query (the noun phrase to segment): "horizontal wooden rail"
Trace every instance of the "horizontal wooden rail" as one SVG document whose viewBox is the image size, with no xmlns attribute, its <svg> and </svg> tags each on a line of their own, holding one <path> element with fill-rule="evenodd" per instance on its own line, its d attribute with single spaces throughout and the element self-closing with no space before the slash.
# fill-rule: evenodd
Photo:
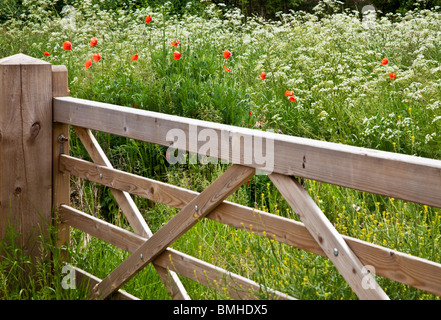
<svg viewBox="0 0 441 320">
<path fill-rule="evenodd" d="M 205 262 L 170 248 L 168 248 L 160 256 L 155 259 L 155 263 L 160 266 L 176 272 L 188 278 L 218 290 L 224 292 L 223 288 L 227 290 L 228 295 L 236 299 L 256 299 L 261 294 L 271 295 L 273 299 L 293 300 L 293 298 L 285 294 L 269 288 L 262 288 L 258 283 Z M 60 212 L 60 220 L 69 225 L 131 253 L 135 252 L 148 239 L 143 237 L 89 215 L 66 205 L 62 205 Z M 216 282 L 219 286 L 214 285 Z"/>
<path fill-rule="evenodd" d="M 68 97 L 54 98 L 54 121 L 92 129 L 170 147 L 173 142 L 167 139 L 167 134 L 171 132 L 181 132 L 185 134 L 186 140 L 173 144 L 176 148 L 195 153 L 208 152 L 202 154 L 237 164 L 241 164 L 257 168 L 268 167 L 268 162 L 271 162 L 272 172 L 296 176 L 382 195 L 437 207 L 441 207 L 441 161 L 326 142 L 225 125 L 97 102 Z M 255 149 L 260 143 L 270 154 L 265 155 L 267 162 L 263 164 L 244 155 L 250 144 Z M 207 135 L 217 147 L 203 148 L 206 143 Z"/>
<path fill-rule="evenodd" d="M 118 170 L 65 155 L 60 155 L 60 170 L 79 177 L 155 201 L 163 204 L 181 209 L 199 194 L 196 192 Z M 359 258 L 363 264 L 373 266 L 377 275 L 391 279 L 441 296 L 441 264 L 416 257 L 346 236 L 342 236 L 348 245 Z M 225 201 L 209 214 L 207 218 L 241 229 L 254 232 L 293 246 L 324 256 L 327 256 L 302 223 L 289 219 L 229 202 Z"/>
</svg>

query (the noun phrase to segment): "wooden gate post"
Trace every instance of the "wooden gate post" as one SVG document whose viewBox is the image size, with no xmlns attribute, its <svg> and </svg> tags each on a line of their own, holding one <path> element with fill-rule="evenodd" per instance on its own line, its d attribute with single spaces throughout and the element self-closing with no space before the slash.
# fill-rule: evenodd
<svg viewBox="0 0 441 320">
<path fill-rule="evenodd" d="M 59 171 L 59 164 L 60 154 L 65 154 L 69 155 L 69 125 L 67 124 L 53 122 L 52 127 L 52 152 L 53 170 L 52 174 L 53 184 L 53 196 L 52 200 L 53 204 L 54 218 L 59 213 L 60 205 L 64 204 L 69 205 L 70 201 L 70 174 Z M 69 95 L 68 82 L 68 71 L 65 65 L 52 65 L 52 97 L 63 97 Z M 56 235 L 58 239 L 56 244 L 58 248 L 67 247 L 70 241 L 70 229 L 68 225 L 62 223 L 59 219 L 55 219 L 56 223 L 58 223 Z M 62 252 L 62 257 L 64 260 L 68 260 L 67 255 Z"/>
<path fill-rule="evenodd" d="M 52 223 L 51 219 L 52 205 L 52 72 L 50 63 L 21 54 L 17 54 L 0 60 L 0 241 L 4 238 L 7 227 L 12 225 L 15 232 L 21 235 L 14 244 L 23 249 L 24 254 L 29 255 L 34 260 L 41 255 L 38 237 L 42 235 L 48 237 L 48 228 Z"/>
</svg>

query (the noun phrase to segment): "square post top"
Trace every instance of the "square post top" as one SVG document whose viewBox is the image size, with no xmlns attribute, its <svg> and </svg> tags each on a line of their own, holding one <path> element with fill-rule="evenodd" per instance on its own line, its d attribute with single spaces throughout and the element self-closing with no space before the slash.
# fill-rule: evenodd
<svg viewBox="0 0 441 320">
<path fill-rule="evenodd" d="M 0 65 L 50 65 L 50 63 L 46 61 L 39 59 L 20 53 L 11 56 L 0 59 Z"/>
</svg>

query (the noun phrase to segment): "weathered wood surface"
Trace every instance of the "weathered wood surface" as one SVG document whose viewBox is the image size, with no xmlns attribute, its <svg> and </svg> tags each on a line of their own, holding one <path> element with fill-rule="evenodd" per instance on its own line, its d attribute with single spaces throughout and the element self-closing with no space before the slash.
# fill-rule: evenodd
<svg viewBox="0 0 441 320">
<path fill-rule="evenodd" d="M 15 226 L 15 231 L 23 235 L 20 239 L 20 247 L 33 258 L 40 255 L 38 242 L 34 241 L 41 233 L 47 237 L 47 226 L 51 224 L 52 194 L 52 80 L 51 65 L 44 61 L 20 54 L 0 59 L 0 239 L 4 236 L 6 226 L 11 223 Z"/>
<path fill-rule="evenodd" d="M 267 159 L 273 161 L 273 172 L 281 174 L 306 178 L 346 187 L 437 207 L 441 207 L 441 161 L 326 142 L 225 125 L 103 103 L 71 98 L 56 98 L 54 104 L 54 121 L 71 124 L 170 147 L 172 142 L 167 140 L 167 133 L 181 131 L 186 134 L 186 139 L 176 146 L 182 149 L 197 153 L 205 144 L 205 134 L 210 131 L 216 140 L 217 147 L 206 150 L 210 156 L 230 162 L 260 168 L 264 166 L 254 161 L 247 163 L 243 151 L 248 149 L 250 140 L 253 147 L 257 147 L 258 137 L 265 147 L 273 142 L 274 156 Z"/>
<path fill-rule="evenodd" d="M 55 222 L 58 223 L 57 228 L 57 246 L 59 247 L 68 246 L 70 239 L 70 228 L 62 223 L 57 219 L 57 216 L 60 205 L 70 203 L 70 174 L 59 171 L 59 158 L 60 154 L 69 154 L 70 150 L 69 135 L 69 124 L 53 123 L 52 142 L 52 179 L 53 183 L 52 196 L 53 207 Z M 69 95 L 68 82 L 68 71 L 65 65 L 52 65 L 52 97 L 61 97 Z M 64 260 L 68 258 L 67 257 L 64 250 L 62 252 Z"/>
<path fill-rule="evenodd" d="M 350 237 L 342 235 L 342 237 L 359 258 L 363 264 L 374 266 L 376 274 L 441 296 L 441 264 L 406 254 Z M 208 218 L 244 230 L 252 231 L 256 233 L 278 241 L 319 255 L 326 256 L 322 249 L 302 223 L 297 221 L 226 201 L 225 201 L 206 217 Z M 62 155 L 61 164 L 62 170 L 82 178 L 126 191 L 166 205 L 181 209 L 189 202 L 197 196 L 197 192 L 138 176 L 115 169 L 109 169 L 86 161 Z"/>
<path fill-rule="evenodd" d="M 223 293 L 225 287 L 229 296 L 236 299 L 258 299 L 260 294 L 266 294 L 275 299 L 288 300 L 293 300 L 294 298 L 272 289 L 261 287 L 258 283 L 236 274 L 227 271 L 222 268 L 213 265 L 170 248 L 168 248 L 155 259 L 155 263 L 165 269 L 173 270 L 181 275 L 198 282 L 209 286 Z M 84 231 L 96 237 L 131 253 L 135 252 L 148 239 L 135 234 L 68 206 L 63 205 L 61 208 L 61 217 L 63 222 L 71 226 Z M 214 285 L 216 282 L 218 286 Z"/>
</svg>

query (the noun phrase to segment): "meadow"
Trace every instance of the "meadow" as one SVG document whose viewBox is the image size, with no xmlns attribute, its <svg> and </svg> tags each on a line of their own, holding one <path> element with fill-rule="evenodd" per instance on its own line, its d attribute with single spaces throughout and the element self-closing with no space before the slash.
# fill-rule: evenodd
<svg viewBox="0 0 441 320">
<path fill-rule="evenodd" d="M 78 2 L 56 15 L 53 0 L 23 1 L 26 11 L 20 19 L 11 19 L 0 26 L 0 58 L 21 52 L 28 55 L 68 67 L 70 96 L 261 130 L 272 130 L 285 134 L 431 158 L 440 159 L 441 93 L 441 14 L 439 8 L 365 18 L 358 12 L 343 9 L 332 1 L 325 1 L 315 8 L 314 14 L 293 11 L 288 14 L 279 14 L 276 21 L 244 16 L 239 10 L 208 3 L 196 11 L 190 2 L 180 16 L 172 14 L 168 3 L 159 8 L 126 6 L 116 10 L 104 9 L 88 0 Z M 329 260 L 253 234 L 226 226 L 213 221 L 203 220 L 171 247 L 301 299 L 358 299 Z M 340 233 L 440 263 L 441 214 L 440 209 L 329 185 L 315 181 L 305 181 L 305 187 Z M 224 164 L 168 164 L 165 148 L 98 132 L 96 136 L 114 166 L 119 169 L 164 181 L 200 192 L 229 166 Z M 10 254 L 0 265 L 0 299 L 84 299 L 85 295 L 77 290 L 62 290 L 60 286 L 62 275 L 49 275 L 45 261 L 38 266 L 40 277 L 37 283 L 20 279 L 20 264 L 30 263 L 14 246 L 8 248 Z M 81 232 L 72 230 L 72 246 L 69 251 L 73 264 L 103 278 L 126 257 L 126 253 L 94 238 L 89 239 Z M 72 201 L 79 209 L 129 229 L 108 188 L 72 178 Z M 230 197 L 231 201 L 294 219 L 298 219 L 266 176 L 255 176 Z M 125 290 L 143 299 L 168 299 L 167 291 L 150 265 L 124 286 Z M 178 211 L 134 196 L 136 202 L 152 230 L 157 230 Z M 408 286 L 377 277 L 379 284 L 392 299 L 440 299 L 435 296 Z M 192 299 L 229 299 L 217 291 L 181 278 Z M 87 152 L 73 133 L 70 138 L 71 154 L 88 159 Z M 51 242 L 45 243 L 56 257 L 60 254 Z M 54 267 L 61 269 L 61 262 Z"/>
</svg>

